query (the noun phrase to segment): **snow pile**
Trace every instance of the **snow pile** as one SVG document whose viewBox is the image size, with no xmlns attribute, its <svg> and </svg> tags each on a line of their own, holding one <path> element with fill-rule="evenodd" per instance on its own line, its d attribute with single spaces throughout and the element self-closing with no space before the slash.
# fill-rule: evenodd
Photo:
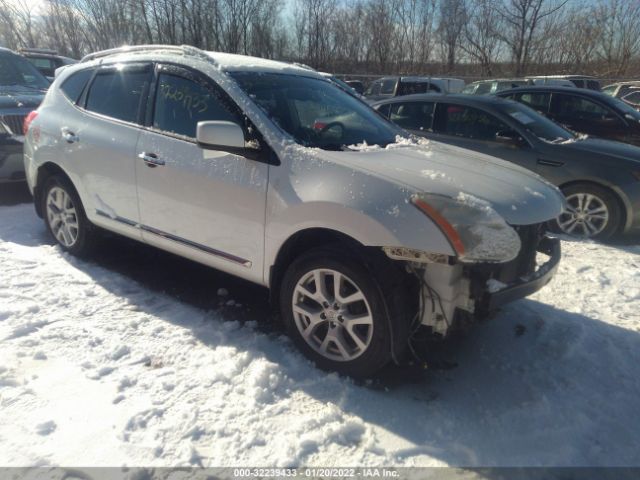
<svg viewBox="0 0 640 480">
<path fill-rule="evenodd" d="M 32 206 L 0 207 L 0 442 L 4 466 L 61 464 L 66 466 L 179 465 L 227 466 L 484 465 L 637 465 L 640 428 L 637 405 L 640 391 L 640 247 L 615 248 L 580 242 L 563 242 L 565 256 L 556 279 L 536 296 L 508 306 L 494 319 L 475 328 L 467 338 L 448 344 L 437 356 L 457 368 L 419 373 L 398 368 L 386 379 L 363 385 L 314 369 L 277 330 L 259 332 L 256 322 L 226 321 L 222 313 L 195 308 L 91 262 L 72 258 L 50 244 L 41 221 L 35 217 Z M 213 290 L 211 294 L 230 298 L 233 293 Z"/>
</svg>

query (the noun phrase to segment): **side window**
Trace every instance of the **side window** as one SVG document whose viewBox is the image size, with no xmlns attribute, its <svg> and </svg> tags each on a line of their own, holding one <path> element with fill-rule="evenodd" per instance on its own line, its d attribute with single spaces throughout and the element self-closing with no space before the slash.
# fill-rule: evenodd
<svg viewBox="0 0 640 480">
<path fill-rule="evenodd" d="M 376 95 L 380 93 L 380 91 L 382 83 L 381 81 L 376 81 L 372 83 L 371 83 L 366 92 L 365 91 L 365 95 Z"/>
<path fill-rule="evenodd" d="M 240 123 L 235 115 L 230 112 L 215 93 L 213 89 L 188 78 L 169 73 L 160 73 L 154 104 L 153 127 L 157 129 L 188 137 L 195 138 L 198 121 L 220 120 Z"/>
<path fill-rule="evenodd" d="M 556 110 L 559 115 L 569 117 L 596 120 L 600 120 L 608 117 L 615 116 L 610 110 L 586 98 L 578 96 L 563 94 L 559 94 L 555 96 L 556 98 Z"/>
<path fill-rule="evenodd" d="M 487 94 L 491 92 L 493 84 L 493 82 L 486 82 L 478 84 L 478 87 L 475 93 L 478 94 Z"/>
<path fill-rule="evenodd" d="M 471 83 L 473 84 L 469 84 L 464 87 L 461 93 L 466 94 L 473 94 L 478 84 L 477 84 Z"/>
<path fill-rule="evenodd" d="M 395 79 L 387 79 L 382 82 L 382 84 L 380 92 L 382 94 L 393 94 L 397 80 Z"/>
<path fill-rule="evenodd" d="M 587 88 L 594 90 L 600 90 L 600 83 L 596 80 L 587 80 Z"/>
<path fill-rule="evenodd" d="M 450 135 L 481 140 L 490 141 L 494 140 L 498 132 L 511 130 L 507 125 L 493 116 L 480 110 L 469 107 L 442 103 L 437 105 L 436 120 L 434 123 L 434 131 Z"/>
<path fill-rule="evenodd" d="M 37 57 L 31 57 L 27 59 L 32 63 L 32 64 L 38 68 L 44 68 L 49 69 L 54 67 L 54 66 L 51 60 L 47 58 Z"/>
<path fill-rule="evenodd" d="M 403 103 L 396 103 L 392 104 L 389 117 L 390 120 L 403 128 L 413 130 L 420 130 L 422 131 L 431 130 L 433 116 L 434 104 L 429 102 L 405 102 Z"/>
<path fill-rule="evenodd" d="M 141 104 L 146 97 L 146 93 L 150 80 L 150 67 L 132 67 L 121 69 L 109 68 L 97 73 L 89 89 L 86 104 L 87 110 L 127 122 L 137 122 Z"/>
<path fill-rule="evenodd" d="M 391 105 L 389 104 L 383 104 L 377 108 L 377 111 L 386 118 L 389 118 L 389 114 Z"/>
<path fill-rule="evenodd" d="M 524 104 L 537 111 L 545 113 L 549 113 L 549 106 L 551 97 L 551 93 L 522 93 L 517 95 L 516 100 Z"/>
<path fill-rule="evenodd" d="M 639 105 L 640 103 L 640 90 L 636 90 L 628 94 L 621 99 L 623 100 L 634 105 Z"/>
<path fill-rule="evenodd" d="M 63 93 L 72 103 L 76 103 L 80 97 L 86 85 L 90 79 L 93 73 L 93 69 L 86 69 L 74 73 L 63 82 L 60 89 Z"/>
</svg>

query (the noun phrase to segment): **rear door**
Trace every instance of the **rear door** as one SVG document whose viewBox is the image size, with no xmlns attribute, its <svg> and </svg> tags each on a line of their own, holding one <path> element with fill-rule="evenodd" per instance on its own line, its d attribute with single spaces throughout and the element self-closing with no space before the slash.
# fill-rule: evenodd
<svg viewBox="0 0 640 480">
<path fill-rule="evenodd" d="M 94 222 L 125 234 L 139 237 L 139 232 L 135 227 L 139 220 L 137 201 L 135 169 L 135 151 L 141 124 L 143 111 L 151 79 L 152 65 L 148 63 L 103 66 L 97 69 L 79 104 L 83 109 L 82 113 L 62 123 L 59 131 L 60 141 L 64 146 L 67 160 L 73 162 L 72 170 L 82 177 L 80 184 L 84 190 L 87 214 Z"/>
<path fill-rule="evenodd" d="M 433 124 L 433 133 L 428 136 L 438 141 L 492 156 L 512 162 L 534 171 L 537 169 L 537 156 L 529 144 L 523 139 L 519 145 L 508 143 L 498 138 L 507 135 L 511 132 L 516 133 L 513 128 L 492 114 L 473 107 L 439 102 L 435 108 Z"/>
<path fill-rule="evenodd" d="M 255 281 L 262 281 L 265 206 L 268 177 L 268 164 L 228 152 L 204 149 L 196 144 L 196 126 L 199 121 L 222 120 L 245 125 L 244 116 L 223 90 L 210 79 L 196 72 L 172 65 L 159 65 L 156 70 L 154 85 L 148 108 L 146 129 L 141 133 L 136 150 L 135 166 L 138 183 L 138 201 L 143 238 L 150 243 L 195 260 Z M 244 137 L 252 141 L 247 131 Z"/>
</svg>

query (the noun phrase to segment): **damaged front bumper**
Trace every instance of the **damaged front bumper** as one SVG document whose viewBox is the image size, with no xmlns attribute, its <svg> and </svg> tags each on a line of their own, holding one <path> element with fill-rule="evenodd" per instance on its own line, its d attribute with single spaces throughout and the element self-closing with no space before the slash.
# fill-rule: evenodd
<svg viewBox="0 0 640 480">
<path fill-rule="evenodd" d="M 539 243 L 536 251 L 543 254 L 548 255 L 549 259 L 529 275 L 523 276 L 492 293 L 487 292 L 481 300 L 481 309 L 488 312 L 492 311 L 505 304 L 530 295 L 541 289 L 552 279 L 556 272 L 561 258 L 561 253 L 560 240 L 557 238 L 543 237 Z"/>
<path fill-rule="evenodd" d="M 447 263 L 431 263 L 421 270 L 419 275 L 422 285 L 420 318 L 421 324 L 437 335 L 443 336 L 475 319 L 486 317 L 493 311 L 505 304 L 527 296 L 544 287 L 555 276 L 561 257 L 560 239 L 547 237 L 543 229 L 532 226 L 518 228 L 523 246 L 517 257 L 509 262 L 501 263 L 493 263 L 467 264 L 459 262 Z"/>
</svg>

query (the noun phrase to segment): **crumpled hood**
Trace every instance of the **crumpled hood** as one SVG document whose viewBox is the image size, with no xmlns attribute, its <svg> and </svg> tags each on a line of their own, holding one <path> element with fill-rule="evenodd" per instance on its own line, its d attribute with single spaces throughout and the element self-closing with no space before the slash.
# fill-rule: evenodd
<svg viewBox="0 0 640 480">
<path fill-rule="evenodd" d="M 634 162 L 640 164 L 640 148 L 636 146 L 615 141 L 593 138 L 588 138 L 580 140 L 573 141 L 566 143 L 558 144 L 557 147 L 564 149 L 577 151 L 583 154 L 599 158 L 608 157 L 612 157 L 627 161 Z"/>
<path fill-rule="evenodd" d="M 44 98 L 45 92 L 35 90 L 31 90 L 17 86 L 15 87 L 0 86 L 0 110 L 5 109 L 28 108 L 37 108 Z"/>
<path fill-rule="evenodd" d="M 355 152 L 344 152 L 324 151 L 322 155 L 333 161 L 388 178 L 418 192 L 438 194 L 456 198 L 461 194 L 471 195 L 489 203 L 496 212 L 512 225 L 525 225 L 547 221 L 560 214 L 564 206 L 564 198 L 558 189 L 535 173 L 508 162 L 464 149 L 431 141 L 427 144 L 411 145 L 393 144 L 386 148 L 368 148 Z"/>
</svg>

